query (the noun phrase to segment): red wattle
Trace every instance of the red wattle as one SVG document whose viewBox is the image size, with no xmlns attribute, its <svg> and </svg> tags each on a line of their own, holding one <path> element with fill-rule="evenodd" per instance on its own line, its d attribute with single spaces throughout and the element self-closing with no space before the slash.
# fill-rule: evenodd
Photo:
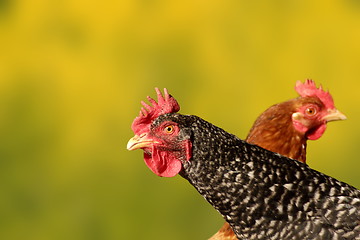
<svg viewBox="0 0 360 240">
<path fill-rule="evenodd" d="M 181 171 L 182 167 L 181 161 L 180 161 L 173 156 L 170 152 L 163 151 L 159 151 L 155 148 L 153 146 L 152 150 L 152 154 L 144 153 L 144 160 L 146 164 L 150 169 L 152 171 L 157 175 L 163 177 L 172 177 L 176 175 Z"/>
<path fill-rule="evenodd" d="M 307 138 L 310 140 L 316 140 L 322 136 L 326 129 L 327 124 L 323 124 L 317 128 L 313 131 L 309 132 L 309 134 L 307 134 Z"/>
</svg>

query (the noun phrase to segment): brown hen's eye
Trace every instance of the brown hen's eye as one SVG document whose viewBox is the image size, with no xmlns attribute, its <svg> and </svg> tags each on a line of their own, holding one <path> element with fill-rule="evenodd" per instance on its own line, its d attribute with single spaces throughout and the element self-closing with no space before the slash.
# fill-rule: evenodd
<svg viewBox="0 0 360 240">
<path fill-rule="evenodd" d="M 172 125 L 168 125 L 170 126 L 166 126 L 164 129 L 165 133 L 169 134 L 173 133 L 174 129 L 174 126 Z"/>
<path fill-rule="evenodd" d="M 312 116 L 316 114 L 316 109 L 312 107 L 306 109 L 306 114 L 310 116 Z"/>
</svg>

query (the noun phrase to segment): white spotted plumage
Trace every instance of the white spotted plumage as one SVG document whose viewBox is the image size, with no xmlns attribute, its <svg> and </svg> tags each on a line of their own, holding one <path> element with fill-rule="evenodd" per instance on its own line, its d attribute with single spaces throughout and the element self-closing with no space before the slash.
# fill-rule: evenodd
<svg viewBox="0 0 360 240">
<path fill-rule="evenodd" d="M 182 126 L 191 132 L 192 136 L 193 155 L 190 160 L 191 164 L 183 164 L 183 171 L 179 173 L 185 178 L 222 214 L 224 218 L 231 226 L 239 239 L 355 239 L 360 238 L 360 191 L 344 183 L 311 169 L 305 164 L 289 159 L 256 146 L 244 142 L 233 135 L 195 116 L 182 116 L 178 114 L 173 114 L 177 116 L 173 120 L 171 116 L 165 116 L 173 121 L 178 120 Z"/>
</svg>

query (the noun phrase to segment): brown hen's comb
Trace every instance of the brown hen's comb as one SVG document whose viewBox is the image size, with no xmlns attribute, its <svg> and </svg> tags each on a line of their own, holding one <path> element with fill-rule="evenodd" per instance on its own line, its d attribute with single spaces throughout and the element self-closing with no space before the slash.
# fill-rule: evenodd
<svg viewBox="0 0 360 240">
<path fill-rule="evenodd" d="M 133 122 L 131 127 L 135 134 L 139 135 L 143 133 L 148 131 L 152 121 L 161 115 L 169 113 L 174 113 L 179 111 L 180 107 L 175 98 L 172 97 L 168 92 L 166 88 L 164 88 L 164 97 L 159 89 L 155 88 L 157 95 L 158 100 L 157 102 L 149 96 L 147 96 L 148 101 L 152 104 L 152 106 L 142 101 L 140 102 L 143 106 L 140 111 L 139 116 L 135 118 Z"/>
<path fill-rule="evenodd" d="M 296 84 L 295 89 L 300 96 L 303 97 L 317 97 L 322 101 L 326 108 L 330 109 L 334 109 L 335 108 L 333 99 L 331 95 L 328 91 L 324 91 L 321 85 L 317 89 L 315 82 L 312 80 L 308 79 L 303 84 L 301 81 L 297 81 Z"/>
</svg>

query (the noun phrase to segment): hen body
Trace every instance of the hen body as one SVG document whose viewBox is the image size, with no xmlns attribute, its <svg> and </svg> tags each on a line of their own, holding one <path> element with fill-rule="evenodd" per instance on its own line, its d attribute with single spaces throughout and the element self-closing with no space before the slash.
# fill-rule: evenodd
<svg viewBox="0 0 360 240">
<path fill-rule="evenodd" d="M 195 116 L 185 116 L 175 114 L 162 118 L 180 123 L 181 128 L 188 133 L 187 137 L 192 139 L 192 148 L 193 156 L 190 161 L 182 161 L 183 167 L 180 175 L 189 181 L 197 190 L 213 207 L 219 211 L 232 228 L 239 239 L 360 239 L 360 191 L 349 185 L 309 168 L 307 165 L 245 142 L 217 127 Z"/>
</svg>

